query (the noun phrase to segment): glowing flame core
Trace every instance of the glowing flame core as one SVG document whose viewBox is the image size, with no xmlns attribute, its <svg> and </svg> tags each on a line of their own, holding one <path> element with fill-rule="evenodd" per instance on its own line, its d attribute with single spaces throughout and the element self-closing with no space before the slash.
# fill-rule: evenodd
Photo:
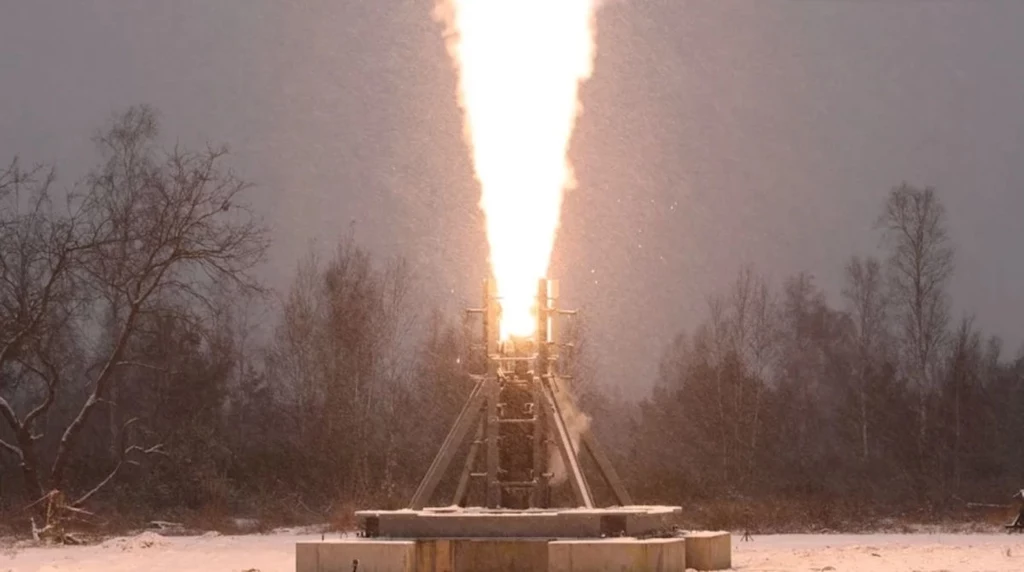
<svg viewBox="0 0 1024 572">
<path fill-rule="evenodd" d="M 591 76 L 594 52 L 594 0 L 450 0 L 439 6 L 438 15 L 447 26 L 447 46 L 458 67 L 460 103 L 465 113 L 466 137 L 472 149 L 476 174 L 482 188 L 481 206 L 485 215 L 492 271 L 501 305 L 501 338 L 532 335 L 536 327 L 534 310 L 538 280 L 546 276 L 557 231 L 564 189 L 573 187 L 574 179 L 566 154 L 579 108 L 577 95 L 580 82 Z"/>
</svg>

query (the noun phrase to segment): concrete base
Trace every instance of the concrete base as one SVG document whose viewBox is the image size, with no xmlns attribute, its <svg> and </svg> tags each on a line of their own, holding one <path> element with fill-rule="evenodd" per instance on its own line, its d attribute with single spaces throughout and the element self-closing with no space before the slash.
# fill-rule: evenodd
<svg viewBox="0 0 1024 572">
<path fill-rule="evenodd" d="M 685 572 L 686 566 L 685 540 L 681 538 L 651 539 L 618 538 L 616 539 L 595 539 L 560 541 L 552 541 L 548 546 L 548 571 L 553 572 L 620 572 L 625 570 L 639 572 Z"/>
<path fill-rule="evenodd" d="M 454 507 L 388 511 L 358 511 L 356 515 L 362 532 L 368 537 L 405 538 L 524 538 L 594 538 L 624 536 L 636 537 L 653 535 L 671 530 L 673 517 L 681 512 L 681 507 L 661 506 L 636 506 L 593 509 L 545 509 L 511 510 Z"/>
<path fill-rule="evenodd" d="M 303 572 L 545 572 L 589 572 L 612 571 L 683 572 L 688 568 L 702 570 L 723 570 L 731 567 L 731 536 L 725 532 L 691 533 L 684 537 L 664 537 L 672 528 L 672 518 L 681 511 L 680 507 L 639 506 L 595 509 L 556 509 L 500 510 L 477 508 L 434 508 L 422 510 L 360 511 L 356 513 L 365 538 L 299 543 L 296 548 L 296 572 Z"/>
<path fill-rule="evenodd" d="M 550 541 L 546 539 L 464 539 L 378 540 L 362 539 L 297 543 L 296 572 L 573 572 L 611 571 L 684 572 L 686 568 L 685 540 L 681 538 L 653 539 L 626 538 Z"/>
<path fill-rule="evenodd" d="M 686 534 L 686 555 L 687 567 L 701 571 L 724 570 L 731 568 L 731 535 L 727 532 L 691 532 Z"/>
<path fill-rule="evenodd" d="M 360 572 L 416 572 L 420 570 L 416 561 L 416 541 L 378 541 L 362 540 L 348 541 L 344 540 L 300 542 L 296 546 L 296 572 L 351 572 L 356 569 Z"/>
</svg>

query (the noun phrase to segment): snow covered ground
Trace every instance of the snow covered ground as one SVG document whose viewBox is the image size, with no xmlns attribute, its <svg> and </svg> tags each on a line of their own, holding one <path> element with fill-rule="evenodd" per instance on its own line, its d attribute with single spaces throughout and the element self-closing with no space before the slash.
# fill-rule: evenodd
<svg viewBox="0 0 1024 572">
<path fill-rule="evenodd" d="M 757 536 L 751 541 L 743 542 L 733 537 L 734 569 L 746 571 L 864 572 L 869 571 L 969 571 L 973 572 L 1024 571 L 1024 535 L 986 534 L 873 534 L 869 535 L 785 535 Z M 152 533 L 110 540 L 95 546 L 56 548 L 28 547 L 6 544 L 0 548 L 0 572 L 81 571 L 85 572 L 154 571 L 290 572 L 294 570 L 294 543 L 299 540 L 319 539 L 319 535 L 288 533 L 242 536 L 162 537 Z"/>
<path fill-rule="evenodd" d="M 749 571 L 884 571 L 901 572 L 952 571 L 979 572 L 1024 571 L 1024 535 L 988 534 L 938 534 L 809 535 L 791 535 L 759 536 L 748 542 L 739 542 L 737 536 L 733 538 L 733 562 L 735 569 Z"/>
</svg>

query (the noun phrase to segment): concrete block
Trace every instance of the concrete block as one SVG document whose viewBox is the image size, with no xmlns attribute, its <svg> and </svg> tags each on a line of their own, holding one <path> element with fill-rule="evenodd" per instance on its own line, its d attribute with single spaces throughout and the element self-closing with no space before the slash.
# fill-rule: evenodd
<svg viewBox="0 0 1024 572">
<path fill-rule="evenodd" d="M 553 541 L 549 543 L 549 572 L 620 572 L 624 571 L 649 572 L 686 572 L 686 541 L 682 538 L 655 538 L 649 539 L 615 538 L 613 539 L 598 539 Z"/>
<path fill-rule="evenodd" d="M 625 521 L 624 532 L 626 536 L 642 536 L 668 529 L 675 515 L 681 511 L 680 507 L 638 506 L 600 509 L 545 509 L 511 510 L 472 508 L 431 508 L 422 510 L 374 511 L 360 511 L 356 513 L 363 529 L 371 528 L 366 525 L 371 519 L 376 524 L 372 527 L 381 537 L 414 539 L 467 537 L 478 538 L 602 538 L 602 519 L 617 518 Z"/>
<path fill-rule="evenodd" d="M 412 513 L 396 513 L 381 516 L 379 522 L 381 537 L 422 539 L 429 538 L 550 538 L 558 537 L 599 536 L 599 519 L 586 515 L 572 514 L 562 515 L 555 512 L 532 512 L 496 514 L 484 512 L 471 512 L 450 514 Z"/>
<path fill-rule="evenodd" d="M 528 572 L 548 570 L 548 540 L 503 539 L 460 539 L 451 541 L 452 572 Z"/>
<path fill-rule="evenodd" d="M 452 551 L 452 541 L 443 539 L 425 539 L 416 542 L 416 572 L 453 572 L 454 563 Z"/>
<path fill-rule="evenodd" d="M 319 545 L 322 542 L 298 542 L 296 545 L 296 572 L 319 572 Z"/>
<path fill-rule="evenodd" d="M 720 531 L 716 532 L 691 532 L 686 534 L 686 563 L 688 568 L 704 571 L 725 570 L 731 568 L 731 535 L 727 532 Z"/>
<path fill-rule="evenodd" d="M 359 572 L 416 572 L 416 545 L 415 541 L 393 540 L 388 541 L 360 539 L 302 542 L 296 543 L 296 572 L 351 572 L 355 569 Z"/>
</svg>

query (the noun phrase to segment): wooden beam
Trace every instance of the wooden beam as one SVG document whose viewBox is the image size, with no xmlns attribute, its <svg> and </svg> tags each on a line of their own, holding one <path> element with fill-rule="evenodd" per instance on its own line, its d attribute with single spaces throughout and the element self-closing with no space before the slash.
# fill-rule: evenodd
<svg viewBox="0 0 1024 572">
<path fill-rule="evenodd" d="M 575 496 L 579 505 L 585 508 L 593 508 L 594 504 L 592 495 L 579 462 L 579 458 L 561 412 L 554 397 L 551 387 L 545 383 L 543 389 L 544 399 L 543 403 L 551 426 L 555 431 L 555 439 L 557 444 Z"/>
<path fill-rule="evenodd" d="M 498 447 L 499 435 L 498 410 L 498 401 L 500 397 L 500 386 L 492 377 L 488 377 L 490 381 L 487 391 L 487 401 L 485 412 L 487 454 L 486 459 L 486 507 L 491 508 L 498 508 L 500 503 L 501 491 L 498 480 L 499 462 L 499 451 Z"/>
</svg>

